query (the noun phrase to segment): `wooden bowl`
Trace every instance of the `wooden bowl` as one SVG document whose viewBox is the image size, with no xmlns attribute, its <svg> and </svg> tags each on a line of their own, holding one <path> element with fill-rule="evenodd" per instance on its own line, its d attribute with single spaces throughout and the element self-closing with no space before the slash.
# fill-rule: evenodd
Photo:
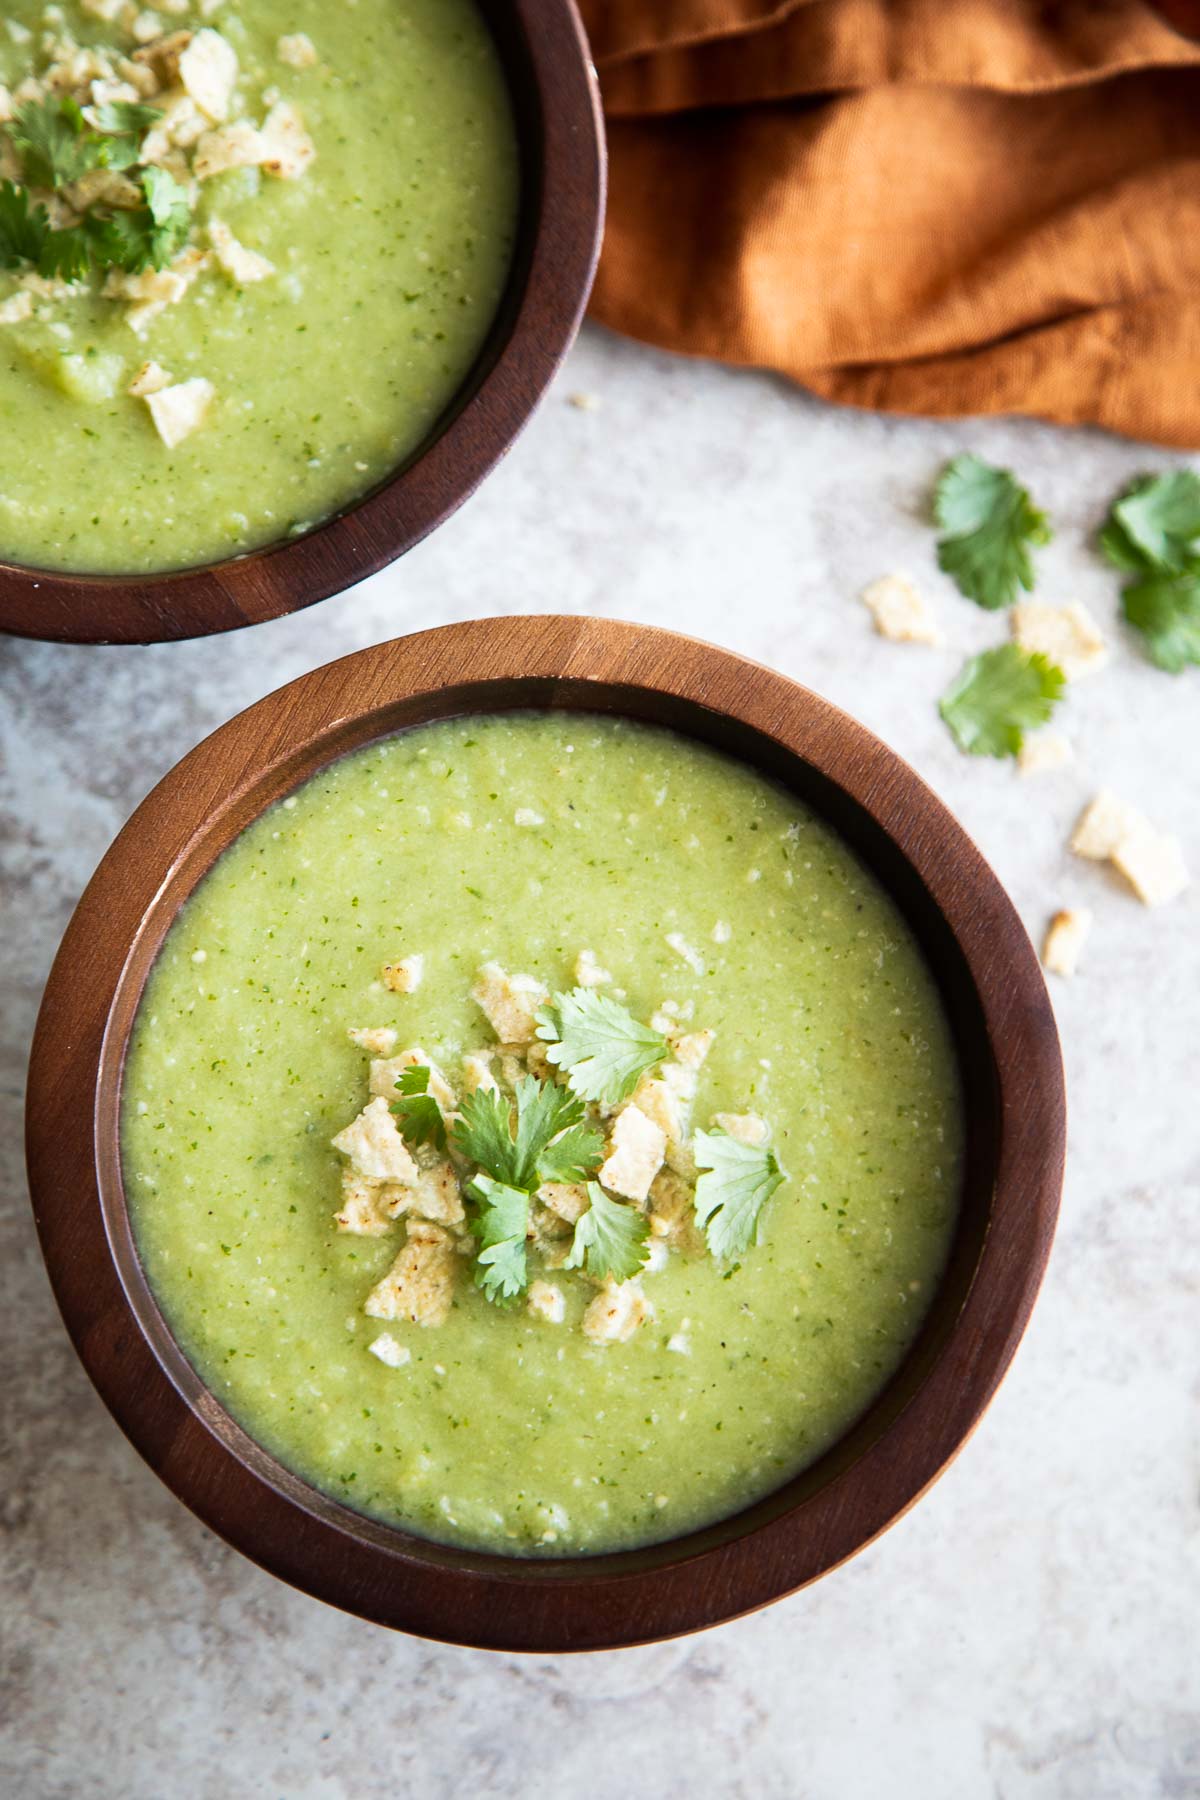
<svg viewBox="0 0 1200 1800">
<path fill-rule="evenodd" d="M 136 1447 L 178 1497 L 235 1547 L 298 1588 L 382 1624 L 468 1645 L 547 1652 L 634 1644 L 706 1627 L 763 1605 L 813 1580 L 870 1542 L 919 1497 L 961 1447 L 996 1390 L 1026 1325 L 1049 1252 L 1060 1197 L 1065 1121 L 1062 1069 L 1053 1017 L 1037 960 L 1011 904 L 977 849 L 916 774 L 858 724 L 784 676 L 699 642 L 649 628 L 561 616 L 488 620 L 428 631 L 352 655 L 293 682 L 234 719 L 188 754 L 139 807 L 102 862 L 74 914 L 50 976 L 36 1031 L 28 1089 L 27 1133 L 30 1186 L 46 1262 L 69 1331 L 94 1384 Z M 253 818 L 331 759 L 386 734 L 448 716 L 518 708 L 560 708 L 619 714 L 667 726 L 743 759 L 790 789 L 834 825 L 891 893 L 920 941 L 952 1024 L 966 1096 L 968 1134 L 961 1216 L 945 1277 L 915 1346 L 883 1392 L 840 1442 L 800 1476 L 734 1517 L 676 1540 L 632 1552 L 546 1561 L 470 1552 L 432 1543 L 356 1514 L 283 1468 L 226 1414 L 177 1347 L 140 1268 L 122 1189 L 117 1126 L 123 1059 L 145 979 L 178 909 L 222 850 Z"/>
<path fill-rule="evenodd" d="M 143 576 L 89 576 L 0 564 L 0 632 L 41 639 L 87 643 L 146 643 L 197 637 L 263 621 L 314 604 L 373 574 L 412 547 L 460 506 L 517 439 L 575 338 L 593 279 L 602 229 L 605 183 L 604 134 L 596 81 L 574 0 L 479 0 L 503 61 L 513 102 L 521 163 L 520 213 L 512 269 L 495 321 L 466 381 L 421 446 L 373 492 L 304 536 L 198 568 Z"/>
</svg>

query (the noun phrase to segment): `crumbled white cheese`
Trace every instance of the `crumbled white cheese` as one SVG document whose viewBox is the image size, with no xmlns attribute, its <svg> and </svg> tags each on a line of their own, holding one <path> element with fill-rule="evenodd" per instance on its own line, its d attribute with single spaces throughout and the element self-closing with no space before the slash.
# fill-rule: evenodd
<svg viewBox="0 0 1200 1800">
<path fill-rule="evenodd" d="M 209 239 L 220 267 L 236 282 L 245 285 L 266 279 L 276 272 L 275 267 L 267 258 L 243 245 L 221 220 L 211 219 L 207 227 Z"/>
<path fill-rule="evenodd" d="M 923 595 L 902 575 L 892 574 L 877 579 L 862 592 L 861 599 L 871 612 L 877 633 L 892 641 L 917 643 L 934 646 L 940 644 L 941 638 L 934 615 Z"/>
<path fill-rule="evenodd" d="M 598 1180 L 610 1191 L 641 1203 L 648 1197 L 651 1185 L 664 1160 L 667 1139 L 661 1127 L 636 1105 L 630 1103 L 623 1107 L 613 1122 L 609 1143 L 609 1155 L 600 1170 Z"/>
<path fill-rule="evenodd" d="M 407 1346 L 403 1346 L 390 1333 L 380 1333 L 368 1347 L 369 1352 L 388 1367 L 399 1368 L 411 1362 L 411 1351 Z"/>
<path fill-rule="evenodd" d="M 465 1217 L 457 1174 L 448 1160 L 438 1160 L 420 1168 L 415 1181 L 393 1190 L 389 1215 L 394 1218 L 406 1212 L 443 1225 L 460 1225 Z"/>
<path fill-rule="evenodd" d="M 714 1117 L 714 1124 L 732 1138 L 743 1145 L 752 1148 L 760 1148 L 766 1145 L 770 1136 L 770 1127 L 762 1117 L 754 1113 L 738 1114 L 720 1111 Z"/>
<path fill-rule="evenodd" d="M 688 964 L 698 976 L 706 972 L 703 958 L 688 942 L 682 933 L 676 931 L 665 934 L 665 941 L 675 954 Z"/>
<path fill-rule="evenodd" d="M 1124 838 L 1113 851 L 1111 861 L 1133 888 L 1139 899 L 1148 906 L 1164 905 L 1179 896 L 1189 885 L 1189 876 L 1179 839 L 1148 828 Z"/>
<path fill-rule="evenodd" d="M 405 994 L 413 992 L 420 986 L 424 971 L 424 958 L 422 954 L 416 953 L 383 965 L 379 976 L 385 987 L 396 993 Z"/>
<path fill-rule="evenodd" d="M 369 1181 L 351 1167 L 342 1171 L 342 1203 L 335 1217 L 335 1225 L 340 1232 L 353 1235 L 372 1236 L 382 1235 L 390 1229 L 392 1218 L 389 1202 L 391 1197 L 389 1185 L 374 1181 Z"/>
<path fill-rule="evenodd" d="M 527 1309 L 532 1317 L 553 1324 L 561 1324 L 565 1317 L 565 1298 L 562 1291 L 556 1284 L 537 1278 L 528 1286 Z"/>
<path fill-rule="evenodd" d="M 318 60 L 316 49 L 309 37 L 303 31 L 279 37 L 276 47 L 276 54 L 279 60 L 290 67 L 301 69 L 315 65 Z"/>
<path fill-rule="evenodd" d="M 569 403 L 578 410 L 585 411 L 596 411 L 601 409 L 602 401 L 598 395 L 587 392 L 575 392 L 568 396 Z"/>
<path fill-rule="evenodd" d="M 521 807 L 514 812 L 514 823 L 519 827 L 537 827 L 544 824 L 545 820 L 543 815 L 531 808 Z"/>
<path fill-rule="evenodd" d="M 268 152 L 260 131 L 249 120 L 238 120 L 220 129 L 207 133 L 200 139 L 191 170 L 197 180 L 203 181 L 232 169 L 263 164 Z"/>
<path fill-rule="evenodd" d="M 463 1085 L 466 1092 L 471 1093 L 482 1090 L 494 1092 L 498 1091 L 498 1084 L 492 1071 L 489 1056 L 485 1054 L 467 1054 L 463 1059 Z"/>
<path fill-rule="evenodd" d="M 416 1180 L 418 1171 L 392 1116 L 387 1099 L 376 1095 L 355 1120 L 332 1139 L 333 1147 L 349 1157 L 356 1172 L 372 1181 L 393 1181 L 408 1184 Z"/>
<path fill-rule="evenodd" d="M 456 1103 L 453 1091 L 439 1068 L 418 1044 L 405 1049 L 391 1057 L 372 1060 L 369 1066 L 369 1090 L 372 1095 L 392 1100 L 396 1093 L 396 1085 L 404 1071 L 410 1067 L 423 1066 L 429 1069 L 427 1092 L 436 1100 L 443 1113 L 453 1111 Z"/>
<path fill-rule="evenodd" d="M 238 58 L 232 46 L 217 30 L 205 26 L 193 36 L 179 58 L 178 69 L 179 79 L 187 94 L 208 118 L 217 123 L 223 122 L 228 116 L 238 73 Z"/>
<path fill-rule="evenodd" d="M 667 1142 L 678 1141 L 683 1134 L 683 1108 L 680 1096 L 666 1081 L 660 1078 L 647 1076 L 642 1078 L 632 1097 L 631 1104 L 635 1106 L 658 1126 Z"/>
<path fill-rule="evenodd" d="M 115 23 L 126 10 L 128 0 L 80 0 L 81 10 L 106 23 Z"/>
<path fill-rule="evenodd" d="M 1013 639 L 1026 651 L 1040 653 L 1060 669 L 1067 680 L 1074 681 L 1096 671 L 1109 660 L 1108 646 L 1096 623 L 1083 605 L 1076 602 L 1057 608 L 1032 599 L 1014 605 L 1009 616 Z"/>
<path fill-rule="evenodd" d="M 724 920 L 718 920 L 714 925 L 711 935 L 713 943 L 722 944 L 729 942 L 732 936 L 732 928 L 729 922 Z"/>
<path fill-rule="evenodd" d="M 135 16 L 130 28 L 130 34 L 139 44 L 148 44 L 162 35 L 163 24 L 159 15 L 151 11 L 145 11 Z"/>
<path fill-rule="evenodd" d="M 172 377 L 155 361 L 151 360 L 143 363 L 128 388 L 128 393 L 135 398 L 145 398 L 171 385 Z"/>
<path fill-rule="evenodd" d="M 149 130 L 142 141 L 141 158 L 144 162 L 161 166 L 172 160 L 174 151 L 188 148 L 197 143 L 208 129 L 208 121 L 189 94 L 180 92 L 156 99 L 162 115 Z"/>
<path fill-rule="evenodd" d="M 639 1280 L 635 1278 L 620 1284 L 608 1280 L 586 1309 L 582 1323 L 583 1333 L 594 1343 L 603 1345 L 628 1341 L 643 1323 L 653 1317 L 653 1309 L 646 1299 Z"/>
<path fill-rule="evenodd" d="M 537 1198 L 560 1219 L 573 1226 L 589 1207 L 590 1201 L 586 1186 L 582 1183 L 548 1182 L 538 1187 Z"/>
<path fill-rule="evenodd" d="M 10 325 L 22 322 L 31 316 L 33 308 L 33 295 L 28 291 L 18 291 L 0 304 L 0 325 Z"/>
<path fill-rule="evenodd" d="M 298 110 L 288 102 L 281 102 L 272 107 L 263 125 L 261 134 L 264 150 L 262 165 L 266 171 L 282 179 L 294 179 L 303 174 L 315 156 L 315 147 L 307 133 Z"/>
<path fill-rule="evenodd" d="M 1025 737 L 1017 756 L 1018 769 L 1022 776 L 1030 776 L 1051 771 L 1070 763 L 1073 759 L 1072 747 L 1068 739 L 1053 733 L 1044 731 Z"/>
<path fill-rule="evenodd" d="M 610 972 L 601 966 L 594 952 L 586 947 L 579 952 L 574 967 L 574 977 L 576 985 L 587 988 L 597 987 L 610 983 L 613 978 Z"/>
<path fill-rule="evenodd" d="M 363 1308 L 369 1316 L 386 1320 L 401 1319 L 424 1326 L 442 1325 L 450 1311 L 460 1261 L 453 1236 L 438 1225 L 415 1219 L 409 1223 L 407 1242 L 389 1271 L 370 1293 Z"/>
<path fill-rule="evenodd" d="M 533 1038 L 536 1031 L 536 1016 L 549 1000 L 548 990 L 533 977 L 522 974 L 510 975 L 495 962 L 484 965 L 479 971 L 470 995 L 484 1012 L 499 1041 L 508 1044 L 524 1043 Z"/>
<path fill-rule="evenodd" d="M 206 379 L 198 377 L 151 393 L 145 399 L 160 437 L 168 449 L 173 449 L 202 425 L 215 396 L 213 384 Z"/>
<path fill-rule="evenodd" d="M 375 1028 L 350 1028 L 348 1034 L 350 1041 L 359 1048 L 379 1057 L 388 1057 L 394 1052 L 398 1037 L 398 1033 L 390 1027 L 377 1027 Z"/>
<path fill-rule="evenodd" d="M 1079 908 L 1061 910 L 1055 914 L 1050 923 L 1043 943 L 1042 960 L 1045 969 L 1065 977 L 1073 976 L 1076 971 L 1081 953 L 1092 926 L 1093 916 L 1089 909 Z"/>
</svg>

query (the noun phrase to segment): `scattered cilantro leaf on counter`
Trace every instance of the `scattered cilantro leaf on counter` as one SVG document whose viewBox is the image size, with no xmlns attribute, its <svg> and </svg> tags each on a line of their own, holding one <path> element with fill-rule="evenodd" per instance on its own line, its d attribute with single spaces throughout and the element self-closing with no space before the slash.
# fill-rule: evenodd
<svg viewBox="0 0 1200 1800">
<path fill-rule="evenodd" d="M 1143 635 L 1148 655 L 1157 666 L 1171 673 L 1180 673 L 1189 664 L 1200 664 L 1200 563 L 1200 559 L 1189 569 L 1182 572 L 1147 572 L 1142 580 L 1130 584 L 1123 590 L 1122 609 L 1127 622 Z"/>
<path fill-rule="evenodd" d="M 939 566 L 952 577 L 964 595 L 991 611 L 1013 604 L 1019 587 L 1032 591 L 1035 579 L 1029 547 L 1049 543 L 1052 533 L 1045 515 L 1031 504 L 1030 496 L 1009 471 L 993 467 L 969 452 L 955 457 L 944 470 L 935 489 L 934 516 L 944 534 L 937 545 Z"/>
<path fill-rule="evenodd" d="M 0 183 L 0 267 L 12 268 L 24 262 L 38 264 L 49 229 L 49 222 L 44 206 L 31 206 L 27 191 L 6 180 Z"/>
<path fill-rule="evenodd" d="M 1200 476 L 1190 470 L 1178 469 L 1155 476 L 1145 475 L 1137 478 L 1114 503 L 1100 537 L 1101 548 L 1110 561 L 1125 572 L 1138 573 L 1148 569 L 1180 572 L 1200 560 Z"/>
<path fill-rule="evenodd" d="M 596 1182 L 588 1182 L 590 1205 L 576 1223 L 572 1247 L 563 1267 L 570 1269 L 585 1266 L 588 1274 L 598 1280 L 611 1278 L 619 1283 L 631 1278 L 645 1265 L 649 1227 L 647 1218 L 634 1205 L 613 1199 Z"/>
<path fill-rule="evenodd" d="M 441 1152 L 446 1149 L 446 1130 L 440 1107 L 428 1090 L 431 1070 L 428 1065 L 415 1065 L 403 1070 L 396 1085 L 400 1098 L 392 1102 L 390 1109 L 397 1120 L 402 1136 L 412 1146 L 430 1143 Z"/>
<path fill-rule="evenodd" d="M 507 1304 L 517 1297 L 528 1283 L 526 1244 L 530 1195 L 480 1174 L 468 1187 L 468 1195 L 478 1203 L 480 1211 L 472 1226 L 480 1246 L 475 1267 L 475 1281 L 487 1298 L 497 1304 Z"/>
<path fill-rule="evenodd" d="M 1026 651 L 1014 642 L 984 652 L 969 660 L 940 703 L 939 710 L 962 751 L 999 757 L 1018 754 L 1026 730 L 1047 723 L 1066 684 L 1061 670 L 1040 653 Z"/>
<path fill-rule="evenodd" d="M 584 1106 L 578 1096 L 552 1082 L 540 1082 L 526 1075 L 515 1084 L 515 1112 L 509 1101 L 497 1091 L 480 1089 L 464 1098 L 453 1129 L 454 1147 L 484 1170 L 489 1177 L 515 1190 L 531 1193 L 545 1180 L 575 1180 L 598 1165 L 602 1155 L 600 1134 L 584 1122 Z"/>
<path fill-rule="evenodd" d="M 580 988 L 557 996 L 538 1017 L 538 1036 L 549 1044 L 547 1054 L 550 1061 L 567 1073 L 571 1089 L 585 1100 L 595 1100 L 604 1105 L 617 1105 L 632 1093 L 642 1075 L 669 1055 L 669 1047 L 663 1035 L 640 1023 L 618 1002 L 594 989 Z"/>
<path fill-rule="evenodd" d="M 104 138 L 90 131 L 78 103 L 69 96 L 28 103 L 19 109 L 7 130 L 20 159 L 26 182 L 33 187 L 53 189 L 68 185 L 93 169 L 108 166 L 109 148 Z"/>
<path fill-rule="evenodd" d="M 719 1261 L 744 1253 L 756 1239 L 763 1207 L 786 1177 L 773 1150 L 746 1146 L 723 1132 L 695 1131 L 695 1162 L 701 1171 L 695 1189 L 695 1211 L 698 1224 L 704 1229 L 709 1250 Z"/>
</svg>

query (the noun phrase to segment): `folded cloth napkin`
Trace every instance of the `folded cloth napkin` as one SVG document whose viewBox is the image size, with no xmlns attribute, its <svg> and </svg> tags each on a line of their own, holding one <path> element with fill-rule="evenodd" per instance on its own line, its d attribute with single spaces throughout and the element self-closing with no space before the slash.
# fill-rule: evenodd
<svg viewBox="0 0 1200 1800">
<path fill-rule="evenodd" d="M 1181 446 L 1200 445 L 1200 45 L 1174 31 L 1147 0 L 582 0 L 609 118 L 611 171 L 608 231 L 591 310 L 607 326 L 672 350 L 780 371 L 823 397 L 860 406 L 921 414 L 1024 412 Z"/>
</svg>

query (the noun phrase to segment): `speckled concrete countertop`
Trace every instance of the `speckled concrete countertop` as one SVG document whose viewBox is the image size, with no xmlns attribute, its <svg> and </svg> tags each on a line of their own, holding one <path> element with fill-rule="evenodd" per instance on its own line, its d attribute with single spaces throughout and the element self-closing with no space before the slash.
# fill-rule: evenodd
<svg viewBox="0 0 1200 1800">
<path fill-rule="evenodd" d="M 509 462 L 433 540 L 349 596 L 241 637 L 143 650 L 0 644 L 1 828 L 0 1183 L 0 1793 L 28 1800 L 391 1800 L 394 1795 L 769 1800 L 1175 1800 L 1200 1795 L 1200 918 L 1200 884 L 1162 913 L 1147 913 L 1103 870 L 1068 857 L 1063 843 L 1080 805 L 1103 780 L 1181 835 L 1200 878 L 1200 671 L 1175 680 L 1152 670 L 1123 639 L 1110 669 L 1072 694 L 1062 720 L 1078 751 L 1075 767 L 1032 781 L 955 751 L 934 704 L 964 655 L 1004 634 L 937 575 L 923 509 L 939 461 L 964 446 L 1017 468 L 1059 527 L 1040 563 L 1045 598 L 1082 598 L 1115 633 L 1116 584 L 1085 544 L 1108 498 L 1131 473 L 1170 462 L 1161 452 L 1019 422 L 923 423 L 830 411 L 770 380 L 672 361 L 591 333 Z M 41 987 L 62 928 L 92 868 L 135 803 L 181 753 L 236 710 L 319 662 L 408 630 L 485 613 L 599 612 L 685 629 L 777 665 L 857 715 L 915 764 L 978 838 L 1035 936 L 1058 905 L 1092 904 L 1097 922 L 1083 972 L 1054 986 L 1072 1102 L 1067 1200 L 1046 1290 L 1014 1369 L 978 1433 L 934 1491 L 881 1542 L 818 1586 L 755 1617 L 689 1641 L 574 1661 L 469 1654 L 388 1635 L 292 1592 L 225 1549 L 168 1494 L 128 1447 L 85 1380 L 55 1313 L 29 1217 L 20 1150 L 24 1065 Z M 854 598 L 864 581 L 906 568 L 938 604 L 948 644 L 936 652 L 883 644 Z M 601 398 L 596 412 L 567 404 L 580 389 Z"/>
</svg>

